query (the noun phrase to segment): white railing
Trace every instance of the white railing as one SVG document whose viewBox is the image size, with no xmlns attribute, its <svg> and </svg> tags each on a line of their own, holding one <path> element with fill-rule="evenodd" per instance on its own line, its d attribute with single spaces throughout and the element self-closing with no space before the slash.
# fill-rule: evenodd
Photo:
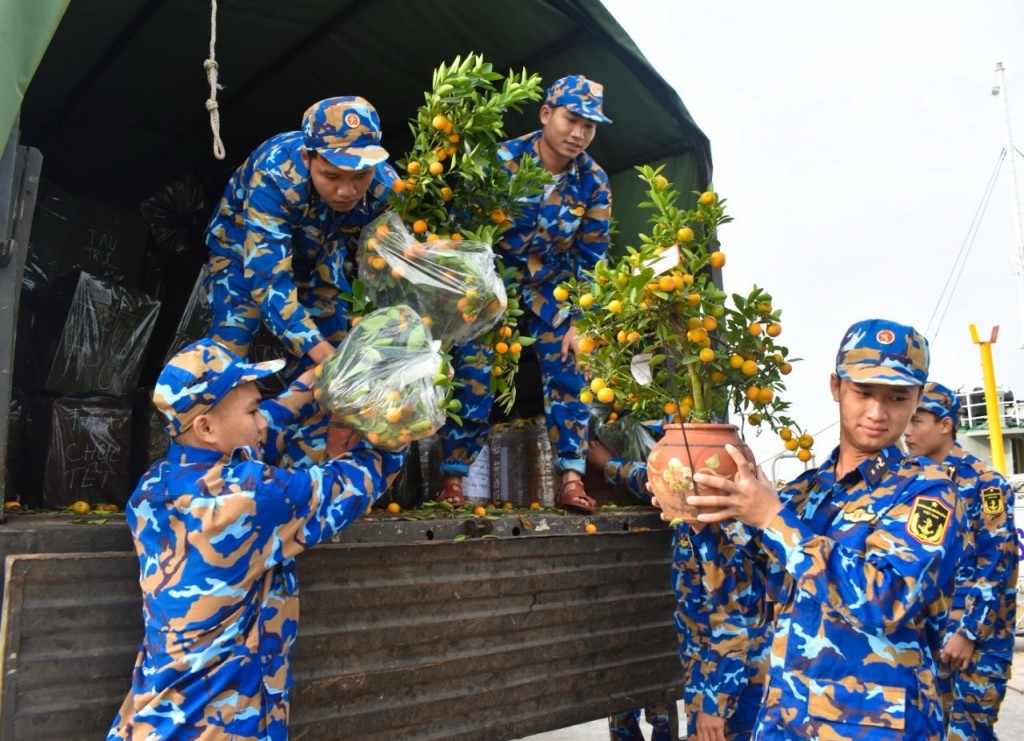
<svg viewBox="0 0 1024 741">
<path fill-rule="evenodd" d="M 988 415 L 983 388 L 978 387 L 972 390 L 962 390 L 957 393 L 961 403 L 960 420 L 961 430 L 988 429 Z M 1012 391 L 998 387 L 997 392 L 1001 423 L 1004 428 L 1024 428 L 1024 399 L 1017 399 Z"/>
</svg>

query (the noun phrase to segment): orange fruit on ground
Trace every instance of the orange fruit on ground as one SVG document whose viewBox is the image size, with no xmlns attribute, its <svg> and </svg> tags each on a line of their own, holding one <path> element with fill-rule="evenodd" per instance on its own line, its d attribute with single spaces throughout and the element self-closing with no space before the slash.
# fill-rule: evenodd
<svg viewBox="0 0 1024 741">
<path fill-rule="evenodd" d="M 476 516 L 481 517 L 486 515 L 486 510 L 483 506 L 477 505 L 473 510 L 473 514 Z"/>
<path fill-rule="evenodd" d="M 800 449 L 797 453 L 797 458 L 802 462 L 807 462 L 811 459 L 812 455 L 810 450 L 806 449 Z"/>
<path fill-rule="evenodd" d="M 584 528 L 585 532 L 589 534 L 597 533 L 597 526 L 592 523 L 587 523 Z"/>
<path fill-rule="evenodd" d="M 387 507 L 388 513 L 395 514 L 399 513 L 401 510 L 401 506 L 396 502 L 390 502 Z"/>
<path fill-rule="evenodd" d="M 596 347 L 597 343 L 592 339 L 588 337 L 583 337 L 578 340 L 578 351 L 584 354 L 590 354 Z"/>
<path fill-rule="evenodd" d="M 594 304 L 595 300 L 593 295 L 589 293 L 586 293 L 580 296 L 579 303 L 581 308 L 586 309 L 591 308 Z"/>
<path fill-rule="evenodd" d="M 615 393 L 610 387 L 605 387 L 597 392 L 597 398 L 599 402 L 606 403 L 611 403 L 615 398 Z"/>
<path fill-rule="evenodd" d="M 436 176 L 441 174 L 444 170 L 444 165 L 440 162 L 435 161 L 429 165 L 428 171 L 432 175 Z"/>
<path fill-rule="evenodd" d="M 568 290 L 563 286 L 557 286 L 553 291 L 553 296 L 557 301 L 562 302 L 568 298 L 569 294 Z"/>
<path fill-rule="evenodd" d="M 679 242 L 684 243 L 692 241 L 694 237 L 694 231 L 689 227 L 681 227 L 677 232 L 676 237 Z"/>
<path fill-rule="evenodd" d="M 714 204 L 717 199 L 716 194 L 710 191 L 706 191 L 700 195 L 699 200 L 700 205 L 710 205 Z"/>
<path fill-rule="evenodd" d="M 780 335 L 782 330 L 781 324 L 773 322 L 769 324 L 765 330 L 768 336 L 772 337 L 776 337 Z"/>
<path fill-rule="evenodd" d="M 412 226 L 413 232 L 416 234 L 424 234 L 428 229 L 428 225 L 426 221 L 422 219 L 417 219 Z"/>
<path fill-rule="evenodd" d="M 709 259 L 709 264 L 714 268 L 722 268 L 726 262 L 726 257 L 724 253 L 720 251 L 715 251 L 710 254 Z"/>
<path fill-rule="evenodd" d="M 529 508 L 532 510 L 537 510 L 541 508 L 541 506 L 539 502 L 534 501 L 530 503 Z"/>
<path fill-rule="evenodd" d="M 78 514 L 88 514 L 91 509 L 91 505 L 87 502 L 82 500 L 78 500 L 69 505 L 68 510 L 73 513 Z"/>
<path fill-rule="evenodd" d="M 608 303 L 607 307 L 608 311 L 614 314 L 619 313 L 622 309 L 622 303 L 619 299 L 614 299 Z"/>
</svg>

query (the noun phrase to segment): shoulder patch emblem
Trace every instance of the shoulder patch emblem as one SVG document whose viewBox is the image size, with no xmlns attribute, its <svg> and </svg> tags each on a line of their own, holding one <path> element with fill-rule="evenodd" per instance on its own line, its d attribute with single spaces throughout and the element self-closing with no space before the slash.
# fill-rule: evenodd
<svg viewBox="0 0 1024 741">
<path fill-rule="evenodd" d="M 1004 501 L 1002 493 L 999 487 L 994 486 L 986 488 L 982 491 L 982 501 L 985 514 L 995 515 L 1004 513 Z"/>
<path fill-rule="evenodd" d="M 948 506 L 936 499 L 928 497 L 921 497 L 915 501 L 914 505 L 906 524 L 906 530 L 911 536 L 920 542 L 930 545 L 936 545 L 942 542 L 944 538 L 953 514 Z"/>
</svg>

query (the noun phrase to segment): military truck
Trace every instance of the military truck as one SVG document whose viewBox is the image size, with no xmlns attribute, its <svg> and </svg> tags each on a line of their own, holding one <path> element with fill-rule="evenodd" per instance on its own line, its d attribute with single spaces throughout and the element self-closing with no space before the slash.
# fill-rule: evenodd
<svg viewBox="0 0 1024 741">
<path fill-rule="evenodd" d="M 335 94 L 361 94 L 373 101 L 385 125 L 384 144 L 394 153 L 407 150 L 409 121 L 438 63 L 467 52 L 480 52 L 500 70 L 526 68 L 547 80 L 577 72 L 604 83 L 611 126 L 602 128 L 590 151 L 613 179 L 618 234 L 636 234 L 644 218 L 629 208 L 643 193 L 632 167 L 659 164 L 683 191 L 701 189 L 710 181 L 710 146 L 678 97 L 598 0 L 540 0 L 428 3 L 409 0 L 219 0 L 37 0 L 0 7 L 0 24 L 8 49 L 0 74 L 0 278 L 0 499 L 31 505 L 33 514 L 8 509 L 0 540 L 5 562 L 0 661 L 0 738 L 101 738 L 127 690 L 141 632 L 137 563 L 122 514 L 78 515 L 58 510 L 97 491 L 116 491 L 122 507 L 155 439 L 146 399 L 156 373 L 183 325 L 205 250 L 201 232 L 228 174 L 264 137 L 294 128 L 309 102 Z M 587 516 L 524 510 L 461 518 L 402 515 L 358 520 L 335 542 L 302 557 L 302 622 L 295 654 L 292 732 L 295 738 L 511 739 L 680 696 L 670 585 L 670 532 L 649 507 L 620 507 Z M 75 293 L 97 291 L 85 325 L 69 321 Z M 535 108 L 506 121 L 513 135 L 537 128 Z M 212 154 L 211 111 L 227 151 L 223 161 Z"/>
</svg>

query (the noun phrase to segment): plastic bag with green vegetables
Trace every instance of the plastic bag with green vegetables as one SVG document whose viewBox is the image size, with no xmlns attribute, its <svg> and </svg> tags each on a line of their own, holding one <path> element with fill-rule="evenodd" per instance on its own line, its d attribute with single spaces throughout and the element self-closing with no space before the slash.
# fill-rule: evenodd
<svg viewBox="0 0 1024 741">
<path fill-rule="evenodd" d="M 358 254 L 358 277 L 365 284 L 367 300 L 378 306 L 406 303 L 417 311 L 430 328 L 435 338 L 455 344 L 462 344 L 487 332 L 497 324 L 508 306 L 505 286 L 496 268 L 493 251 L 487 243 L 429 236 L 426 241 L 419 241 L 393 212 L 387 212 L 362 229 Z"/>
<path fill-rule="evenodd" d="M 355 430 L 376 447 L 393 450 L 430 435 L 444 424 L 445 414 L 441 406 L 445 392 L 434 384 L 441 371 L 443 359 L 437 342 L 419 315 L 407 305 L 400 305 L 374 311 L 363 317 L 342 343 L 318 369 L 315 393 L 317 400 L 346 426 Z"/>
</svg>

